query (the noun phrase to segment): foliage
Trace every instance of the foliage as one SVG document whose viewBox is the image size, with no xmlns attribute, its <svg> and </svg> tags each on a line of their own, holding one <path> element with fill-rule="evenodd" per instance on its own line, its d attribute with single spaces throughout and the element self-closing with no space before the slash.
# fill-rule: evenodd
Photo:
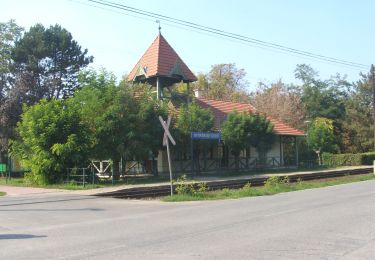
<svg viewBox="0 0 375 260">
<path fill-rule="evenodd" d="M 241 151 L 250 146 L 248 140 L 248 136 L 247 129 L 250 124 L 250 119 L 248 115 L 244 113 L 239 113 L 236 111 L 229 113 L 229 114 L 226 120 L 222 125 L 221 129 L 222 137 L 226 146 L 230 148 L 235 158 L 236 169 L 239 167 L 239 156 Z"/>
<path fill-rule="evenodd" d="M 14 129 L 20 118 L 23 104 L 30 106 L 36 103 L 43 98 L 51 99 L 51 98 L 69 97 L 78 86 L 77 78 L 79 71 L 90 63 L 93 58 L 87 55 L 87 50 L 81 50 L 81 48 L 69 32 L 58 25 L 52 26 L 46 29 L 40 24 L 33 26 L 21 36 L 22 28 L 18 27 L 12 20 L 6 24 L 1 24 L 2 33 L 0 37 L 1 55 L 1 74 L 0 78 L 6 80 L 6 91 L 1 90 L 0 115 L 0 139 L 2 139 L 1 150 L 7 150 L 7 141 L 14 136 Z"/>
<path fill-rule="evenodd" d="M 273 126 L 271 122 L 264 116 L 260 114 L 254 114 L 249 117 L 250 124 L 247 129 L 249 143 L 255 148 L 256 148 L 259 154 L 261 161 L 264 160 L 267 152 L 272 146 L 275 139 L 275 135 L 273 131 Z"/>
<path fill-rule="evenodd" d="M 321 153 L 326 151 L 330 151 L 334 150 L 333 142 L 334 140 L 333 121 L 329 119 L 325 118 L 316 118 L 310 125 L 308 132 L 307 139 L 310 146 L 317 154 L 319 159 L 320 164 L 322 164 L 321 157 Z"/>
<path fill-rule="evenodd" d="M 26 168 L 31 169 L 31 173 L 27 174 L 27 178 L 33 182 L 39 184 L 54 183 L 61 181 L 68 167 L 81 166 L 87 162 L 87 151 L 91 145 L 90 137 L 86 125 L 82 123 L 78 107 L 73 102 L 65 102 L 60 100 L 52 99 L 51 101 L 43 100 L 38 104 L 31 107 L 25 107 L 21 120 L 16 129 L 19 139 L 15 140 L 12 145 L 12 154 L 17 158 L 21 158 L 21 164 Z"/>
<path fill-rule="evenodd" d="M 7 151 L 8 147 L 7 143 L 8 137 L 12 135 L 12 129 L 8 126 L 17 124 L 10 118 L 8 116 L 13 110 L 13 113 L 15 109 L 9 105 L 9 93 L 11 85 L 14 80 L 14 76 L 12 73 L 13 60 L 11 58 L 11 53 L 15 43 L 21 36 L 23 28 L 17 25 L 13 19 L 5 23 L 0 23 L 0 162 L 4 161 L 2 154 Z"/>
<path fill-rule="evenodd" d="M 89 126 L 95 141 L 89 157 L 102 160 L 111 158 L 113 161 L 115 177 L 118 178 L 119 174 L 118 164 L 121 158 L 133 158 L 133 147 L 131 147 L 136 137 L 137 123 L 137 105 L 130 88 L 122 87 L 116 87 L 114 78 L 112 74 L 103 71 L 98 74 L 91 72 L 84 77 L 87 81 L 83 81 L 84 88 L 77 92 L 74 98 L 75 102 L 80 104 L 82 116 Z"/>
<path fill-rule="evenodd" d="M 302 101 L 300 93 L 292 86 L 285 85 L 280 79 L 279 81 L 275 83 L 270 85 L 266 85 L 265 83 L 260 83 L 255 93 L 252 94 L 251 99 L 251 104 L 255 106 L 257 110 L 282 121 L 293 127 L 301 129 L 305 127 L 304 122 L 306 118 L 307 114 L 305 105 Z"/>
<path fill-rule="evenodd" d="M 141 159 L 149 158 L 150 152 L 154 158 L 157 157 L 159 150 L 163 148 L 162 143 L 163 136 L 164 134 L 164 130 L 160 124 L 158 117 L 161 116 L 165 119 L 167 116 L 167 107 L 166 103 L 156 99 L 154 93 L 149 92 L 145 91 L 142 96 L 137 99 L 136 103 L 137 107 L 136 118 L 137 121 L 135 125 L 136 127 L 136 136 L 132 145 L 138 154 L 135 155 L 136 158 Z"/>
<path fill-rule="evenodd" d="M 93 60 L 93 56 L 87 56 L 87 49 L 83 50 L 73 38 L 70 32 L 58 25 L 51 26 L 46 29 L 42 24 L 38 24 L 30 28 L 16 44 L 11 56 L 14 59 L 18 74 L 28 77 L 30 80 L 27 87 L 38 99 L 43 98 L 49 99 L 54 97 L 57 98 L 71 96 L 78 85 L 78 74 L 80 70 L 89 64 Z"/>
<path fill-rule="evenodd" d="M 207 184 L 203 182 L 199 183 L 187 183 L 187 179 L 186 175 L 182 175 L 177 179 L 176 190 L 177 195 L 184 195 L 199 196 L 203 196 L 208 190 Z"/>
<path fill-rule="evenodd" d="M 228 116 L 226 120 L 222 126 L 222 136 L 225 144 L 229 146 L 231 150 L 237 161 L 241 151 L 248 147 L 252 146 L 255 147 L 260 155 L 260 159 L 264 160 L 267 152 L 271 147 L 274 141 L 273 125 L 271 123 L 267 118 L 262 115 L 258 114 L 244 113 L 239 113 L 236 111 L 232 111 Z"/>
<path fill-rule="evenodd" d="M 198 80 L 195 84 L 195 89 L 204 90 L 205 94 L 207 98 L 220 99 L 230 100 L 237 101 L 247 99 L 247 96 L 245 92 L 245 88 L 247 87 L 247 83 L 245 79 L 246 73 L 244 69 L 238 69 L 234 63 L 230 63 L 228 64 L 217 64 L 212 66 L 210 72 L 205 75 L 202 74 L 198 75 Z"/>
<path fill-rule="evenodd" d="M 175 138 L 178 143 L 176 154 L 182 155 L 187 151 L 190 144 L 190 140 L 191 132 L 207 132 L 212 131 L 214 124 L 214 120 L 213 115 L 211 111 L 203 108 L 194 103 L 190 103 L 189 105 L 184 105 L 179 108 L 174 129 L 172 130 L 172 134 Z M 210 144 L 208 140 L 201 140 L 194 143 L 195 170 L 199 173 L 200 168 L 198 159 L 201 149 Z"/>
<path fill-rule="evenodd" d="M 323 161 L 324 165 L 333 166 L 348 166 L 369 165 L 373 165 L 373 161 L 375 160 L 375 152 L 370 152 L 372 153 L 368 153 L 346 154 L 339 154 L 323 153 L 322 156 Z"/>
<path fill-rule="evenodd" d="M 346 104 L 349 97 L 348 94 L 351 88 L 351 84 L 346 80 L 345 75 L 343 78 L 339 73 L 326 80 L 321 80 L 318 73 L 308 65 L 303 64 L 301 65 L 297 65 L 295 72 L 295 77 L 303 82 L 303 86 L 297 87 L 301 94 L 301 99 L 306 108 L 307 114 L 307 118 L 311 121 L 318 117 L 324 117 L 333 120 L 333 125 L 334 137 L 333 141 L 337 148 L 344 150 L 346 149 L 343 142 L 344 128 L 343 124 L 345 123 L 347 110 L 346 108 Z"/>
<path fill-rule="evenodd" d="M 301 98 L 306 107 L 309 118 L 313 119 L 317 117 L 323 117 L 334 120 L 343 119 L 345 116 L 345 102 L 347 98 L 347 92 L 350 86 L 346 79 L 340 76 L 339 74 L 327 80 L 320 80 L 318 77 L 318 73 L 308 65 L 304 64 L 299 64 L 295 71 L 295 77 L 303 82 L 301 89 L 302 94 Z"/>
<path fill-rule="evenodd" d="M 11 74 L 13 62 L 11 58 L 11 53 L 15 43 L 21 36 L 23 29 L 16 24 L 14 20 L 11 20 L 5 23 L 0 23 L 0 103 L 6 97 L 7 91 L 9 91 L 10 84 L 12 80 L 12 76 Z"/>
<path fill-rule="evenodd" d="M 344 130 L 343 141 L 345 145 L 346 151 L 354 153 L 373 150 L 374 144 L 373 119 L 372 94 L 372 84 L 371 80 L 372 76 L 371 70 L 368 74 L 361 74 L 361 78 L 357 82 L 353 84 L 353 89 L 350 94 L 350 97 L 346 103 L 347 115 L 344 124 Z"/>
<path fill-rule="evenodd" d="M 194 103 L 192 103 L 187 106 L 182 106 L 179 110 L 176 122 L 176 129 L 185 137 L 189 137 L 192 132 L 206 132 L 212 130 L 214 121 L 213 119 L 213 115 L 211 111 L 203 108 Z"/>
<path fill-rule="evenodd" d="M 267 189 L 278 189 L 284 185 L 288 184 L 289 183 L 289 179 L 288 176 L 281 177 L 279 176 L 271 176 L 265 181 L 264 186 Z"/>
</svg>

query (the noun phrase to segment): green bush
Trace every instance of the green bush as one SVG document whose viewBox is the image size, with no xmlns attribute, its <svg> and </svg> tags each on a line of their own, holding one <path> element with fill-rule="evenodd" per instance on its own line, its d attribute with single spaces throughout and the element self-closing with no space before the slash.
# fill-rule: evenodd
<svg viewBox="0 0 375 260">
<path fill-rule="evenodd" d="M 369 153 L 347 154 L 339 154 L 323 153 L 322 157 L 323 159 L 323 164 L 327 166 L 349 166 L 368 165 L 372 165 L 374 160 L 375 160 L 375 153 L 373 152 L 369 152 Z"/>
<path fill-rule="evenodd" d="M 184 195 L 201 196 L 206 192 L 209 190 L 206 183 L 202 182 L 197 184 L 193 183 L 189 184 L 187 183 L 187 179 L 186 175 L 183 175 L 177 179 L 176 189 L 176 193 L 179 195 Z"/>
<path fill-rule="evenodd" d="M 83 124 L 78 105 L 67 101 L 53 99 L 49 101 L 43 100 L 33 106 L 29 107 L 25 106 L 23 114 L 21 116 L 21 120 L 17 125 L 16 131 L 18 138 L 12 141 L 11 152 L 16 158 L 20 158 L 22 166 L 31 171 L 25 174 L 25 178 L 35 184 L 46 184 L 57 183 L 63 180 L 67 168 L 82 165 L 86 165 L 88 158 L 88 150 L 92 143 L 88 129 L 88 125 Z"/>
</svg>

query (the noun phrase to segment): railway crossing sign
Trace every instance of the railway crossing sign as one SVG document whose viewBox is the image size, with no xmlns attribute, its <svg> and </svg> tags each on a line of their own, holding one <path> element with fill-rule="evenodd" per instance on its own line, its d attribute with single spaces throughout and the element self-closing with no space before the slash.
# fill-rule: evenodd
<svg viewBox="0 0 375 260">
<path fill-rule="evenodd" d="M 163 142 L 163 146 L 167 146 L 168 137 L 169 139 L 173 145 L 176 145 L 175 141 L 169 131 L 169 129 L 171 121 L 171 116 L 168 116 L 167 124 L 160 115 L 159 116 L 159 121 L 160 121 L 165 132 L 164 133 Z"/>
<path fill-rule="evenodd" d="M 173 194 L 173 183 L 172 172 L 170 156 L 169 145 L 169 141 L 174 145 L 176 145 L 176 143 L 171 134 L 170 133 L 169 129 L 171 121 L 171 117 L 172 116 L 168 115 L 168 118 L 166 123 L 161 116 L 159 116 L 159 120 L 164 130 L 163 143 L 163 145 L 167 147 L 167 152 L 168 162 L 170 177 L 171 197 Z"/>
</svg>

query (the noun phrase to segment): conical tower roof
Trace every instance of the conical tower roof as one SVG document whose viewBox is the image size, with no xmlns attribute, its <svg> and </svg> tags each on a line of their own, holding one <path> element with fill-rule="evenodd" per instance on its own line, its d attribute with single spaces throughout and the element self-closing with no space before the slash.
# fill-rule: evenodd
<svg viewBox="0 0 375 260">
<path fill-rule="evenodd" d="M 146 51 L 138 62 L 128 75 L 128 81 L 135 81 L 148 82 L 152 84 L 157 77 L 167 79 L 171 83 L 182 82 L 193 82 L 197 80 L 195 76 L 170 45 L 163 36 L 159 32 L 159 34 L 148 49 Z"/>
</svg>

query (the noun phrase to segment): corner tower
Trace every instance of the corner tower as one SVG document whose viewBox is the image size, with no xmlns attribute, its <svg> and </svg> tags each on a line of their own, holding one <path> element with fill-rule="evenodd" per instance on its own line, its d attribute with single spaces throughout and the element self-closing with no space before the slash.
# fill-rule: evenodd
<svg viewBox="0 0 375 260">
<path fill-rule="evenodd" d="M 159 34 L 134 67 L 129 74 L 127 80 L 133 82 L 147 83 L 156 88 L 157 98 L 162 100 L 163 96 L 163 88 L 172 86 L 173 84 L 181 82 L 188 83 L 198 80 L 195 76 L 162 35 L 159 31 Z"/>
</svg>

